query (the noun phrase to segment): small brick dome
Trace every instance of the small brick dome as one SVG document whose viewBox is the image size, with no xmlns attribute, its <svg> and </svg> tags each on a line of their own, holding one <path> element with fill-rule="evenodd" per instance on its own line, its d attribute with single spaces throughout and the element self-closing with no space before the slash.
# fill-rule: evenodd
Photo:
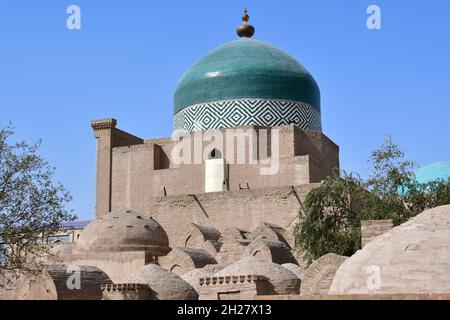
<svg viewBox="0 0 450 320">
<path fill-rule="evenodd" d="M 214 273 L 216 273 L 226 267 L 230 265 L 230 263 L 222 263 L 218 264 L 211 264 L 207 265 L 202 268 L 200 268 L 194 269 L 185 274 L 181 275 L 181 278 L 187 282 L 198 292 L 200 292 L 200 278 L 209 277 L 213 276 Z"/>
<path fill-rule="evenodd" d="M 126 282 L 131 283 L 147 284 L 154 293 L 157 300 L 198 300 L 198 294 L 194 288 L 179 276 L 155 264 L 148 264 L 128 276 Z"/>
<path fill-rule="evenodd" d="M 154 256 L 160 256 L 165 255 L 171 250 L 168 237 L 165 231 L 159 223 L 151 218 L 147 218 L 140 214 L 131 210 L 121 209 L 105 215 L 89 223 L 81 234 L 75 249 L 79 252 L 111 252 L 134 251 L 145 251 Z"/>
<path fill-rule="evenodd" d="M 214 274 L 215 277 L 226 276 L 255 275 L 267 277 L 272 287 L 272 294 L 276 295 L 285 294 L 299 294 L 301 281 L 294 273 L 278 264 L 263 260 L 256 257 L 251 256 L 242 259 L 236 262 Z"/>
<path fill-rule="evenodd" d="M 392 229 L 377 237 L 344 262 L 337 271 L 330 288 L 329 294 L 417 294 L 441 293 L 446 294 L 450 293 L 450 205 L 446 205 L 427 210 L 403 224 Z M 368 286 L 369 280 L 372 285 Z"/>
</svg>

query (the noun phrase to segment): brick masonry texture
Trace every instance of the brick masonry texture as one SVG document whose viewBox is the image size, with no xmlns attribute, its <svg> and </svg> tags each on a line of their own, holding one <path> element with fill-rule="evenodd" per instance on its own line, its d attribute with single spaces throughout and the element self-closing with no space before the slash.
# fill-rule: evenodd
<svg viewBox="0 0 450 320">
<path fill-rule="evenodd" d="M 107 128 L 93 124 L 94 131 L 97 141 L 97 197 L 96 212 L 98 217 L 118 208 L 129 208 L 141 212 L 149 212 L 157 197 L 161 195 L 162 189 L 168 196 L 204 193 L 205 171 L 204 164 L 186 164 L 178 165 L 171 161 L 172 150 L 177 142 L 170 138 L 144 140 L 115 128 L 116 121 L 103 121 L 112 125 Z M 229 163 L 228 190 L 235 191 L 247 186 L 251 189 L 307 184 L 320 182 L 335 169 L 339 167 L 339 147 L 321 133 L 304 131 L 292 125 L 273 128 L 250 126 L 235 128 L 241 131 L 233 141 L 234 155 L 228 155 L 225 130 L 221 130 L 224 138 L 221 153 Z M 250 164 L 250 148 L 257 154 L 246 133 L 250 128 L 256 131 L 255 141 L 259 141 L 262 128 L 268 130 L 270 138 L 272 130 L 279 129 L 279 171 L 274 175 L 260 175 L 261 164 Z M 245 140 L 245 164 L 237 164 L 237 139 Z M 211 141 L 200 142 L 204 155 L 212 151 Z M 194 148 L 194 133 L 190 134 L 192 151 Z M 266 149 L 271 150 L 272 142 L 269 137 Z"/>
<path fill-rule="evenodd" d="M 192 222 L 213 227 L 222 232 L 226 229 L 237 225 L 244 230 L 253 231 L 264 221 L 278 225 L 286 229 L 289 243 L 293 247 L 292 231 L 298 221 L 298 214 L 300 207 L 300 203 L 311 189 L 319 185 L 316 184 L 298 186 L 293 189 L 289 187 L 267 188 L 262 189 L 233 191 L 215 193 L 201 194 L 195 196 L 169 196 L 159 198 L 149 211 L 154 219 L 160 223 L 168 234 L 171 247 L 184 246 L 186 239 L 185 228 Z"/>
<path fill-rule="evenodd" d="M 222 232 L 227 228 L 237 226 L 247 231 L 253 230 L 262 222 L 273 223 L 286 229 L 290 234 L 297 220 L 298 212 L 306 194 L 335 169 L 339 167 L 339 147 L 322 133 L 304 131 L 293 125 L 274 127 L 247 126 L 235 128 L 236 137 L 232 139 L 233 155 L 229 154 L 227 143 L 230 139 L 222 128 L 223 144 L 219 151 L 229 164 L 229 174 L 225 192 L 205 193 L 205 164 L 175 164 L 171 159 L 172 151 L 177 142 L 170 138 L 144 140 L 116 128 L 117 123 L 113 118 L 91 122 L 97 142 L 97 198 L 96 210 L 97 218 L 117 209 L 127 208 L 155 218 L 167 232 L 172 247 L 185 246 L 185 229 L 193 222 L 201 225 L 215 228 Z M 268 130 L 267 149 L 270 151 L 273 143 L 271 134 L 275 128 L 279 134 L 279 149 L 278 156 L 269 153 L 269 158 L 279 160 L 279 171 L 273 175 L 261 175 L 260 170 L 263 165 L 250 163 L 250 159 L 257 159 L 255 145 L 259 146 L 263 130 Z M 240 139 L 245 142 L 245 164 L 237 164 L 237 143 Z M 212 150 L 211 141 L 199 141 L 205 158 Z M 248 133 L 249 128 L 253 130 L 253 141 L 258 143 L 251 144 Z M 196 133 L 190 133 L 192 151 Z M 254 150 L 254 156 L 250 155 L 249 149 Z M 292 246 L 292 238 L 287 240 Z"/>
<path fill-rule="evenodd" d="M 371 241 L 378 236 L 393 228 L 393 221 L 391 220 L 364 220 L 366 221 L 361 221 L 361 243 L 363 248 L 367 243 Z"/>
</svg>

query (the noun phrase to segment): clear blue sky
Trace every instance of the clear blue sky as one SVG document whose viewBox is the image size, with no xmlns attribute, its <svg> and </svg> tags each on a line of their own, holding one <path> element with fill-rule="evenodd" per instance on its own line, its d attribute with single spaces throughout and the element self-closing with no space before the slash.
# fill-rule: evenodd
<svg viewBox="0 0 450 320">
<path fill-rule="evenodd" d="M 241 10 L 248 6 L 252 24 L 257 28 L 255 38 L 274 44 L 296 57 L 313 75 L 321 88 L 323 131 L 340 146 L 341 167 L 346 170 L 366 174 L 368 153 L 382 143 L 385 134 L 390 133 L 407 152 L 408 157 L 422 165 L 450 159 L 449 129 L 450 125 L 450 0 L 393 0 L 237 1 L 172 1 L 28 0 L 2 0 L 0 6 L 0 123 L 11 121 L 16 126 L 17 137 L 33 141 L 41 137 L 44 142 L 41 153 L 56 169 L 56 178 L 68 187 L 74 197 L 73 207 L 80 218 L 92 218 L 94 210 L 95 140 L 88 121 L 98 118 L 115 117 L 122 129 L 144 138 L 170 136 L 172 128 L 172 98 L 176 84 L 186 69 L 204 54 L 219 45 L 236 38 L 235 29 L 240 23 Z M 366 9 L 371 4 L 380 5 L 382 12 L 382 31 L 369 31 L 366 27 Z M 66 29 L 66 9 L 71 3 L 80 6 L 82 13 L 82 30 Z"/>
</svg>

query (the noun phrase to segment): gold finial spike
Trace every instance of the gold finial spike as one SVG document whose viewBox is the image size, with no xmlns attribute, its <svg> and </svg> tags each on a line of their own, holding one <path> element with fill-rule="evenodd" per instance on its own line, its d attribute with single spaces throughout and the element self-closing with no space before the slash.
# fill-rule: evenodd
<svg viewBox="0 0 450 320">
<path fill-rule="evenodd" d="M 242 17 L 243 23 L 237 29 L 237 33 L 239 37 L 245 37 L 250 38 L 254 35 L 255 31 L 255 29 L 252 25 L 248 24 L 249 17 L 247 8 L 246 8 Z"/>
<path fill-rule="evenodd" d="M 242 19 L 244 23 L 247 23 L 250 17 L 249 17 L 247 8 L 244 9 L 244 15 L 243 13 Z"/>
</svg>

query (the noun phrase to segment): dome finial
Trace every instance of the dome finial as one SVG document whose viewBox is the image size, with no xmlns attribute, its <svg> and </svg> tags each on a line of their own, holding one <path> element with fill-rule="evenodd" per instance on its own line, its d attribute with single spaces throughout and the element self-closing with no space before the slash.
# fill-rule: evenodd
<svg viewBox="0 0 450 320">
<path fill-rule="evenodd" d="M 255 29 L 252 25 L 248 24 L 249 17 L 247 8 L 245 8 L 242 18 L 243 22 L 237 29 L 237 33 L 239 36 L 240 37 L 245 37 L 250 38 L 254 35 L 255 31 Z"/>
<path fill-rule="evenodd" d="M 244 10 L 244 15 L 243 13 L 242 19 L 244 23 L 247 23 L 249 19 L 248 11 L 246 7 Z"/>
</svg>

